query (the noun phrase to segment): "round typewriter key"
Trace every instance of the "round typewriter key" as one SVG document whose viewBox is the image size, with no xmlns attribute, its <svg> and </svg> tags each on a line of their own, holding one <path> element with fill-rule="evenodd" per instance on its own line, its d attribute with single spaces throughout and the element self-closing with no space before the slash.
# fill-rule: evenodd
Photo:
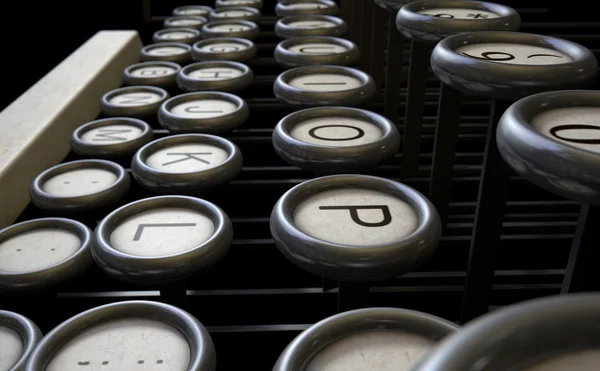
<svg viewBox="0 0 600 371">
<path fill-rule="evenodd" d="M 290 68 L 308 65 L 328 65 L 347 66 L 355 64 L 359 57 L 359 51 L 357 46 L 350 41 L 343 39 L 332 37 L 313 36 L 315 37 L 297 37 L 284 40 L 277 45 L 274 56 L 277 62 L 282 66 L 286 68 Z"/>
<path fill-rule="evenodd" d="M 418 0 L 410 3 L 402 7 L 398 13 L 396 19 L 397 28 L 407 37 L 420 42 L 435 43 L 451 35 L 466 32 L 489 31 L 519 31 L 521 21 L 519 13 L 512 8 L 504 5 L 481 1 L 455 0 Z"/>
<path fill-rule="evenodd" d="M 360 175 L 333 175 L 310 180 L 295 186 L 281 197 L 275 206 L 271 215 L 271 232 L 277 247 L 284 256 L 302 269 L 320 276 L 347 281 L 375 281 L 398 276 L 413 270 L 429 259 L 436 249 L 441 235 L 440 221 L 437 212 L 425 197 L 410 187 L 387 179 Z"/>
<path fill-rule="evenodd" d="M 278 76 L 274 85 L 274 94 L 280 101 L 293 106 L 335 105 L 352 106 L 363 104 L 371 100 L 376 92 L 375 83 L 369 75 L 359 70 L 347 67 L 337 66 L 305 66 L 287 70 Z"/>
<path fill-rule="evenodd" d="M 31 220 L 12 225 L 0 231 L 0 288 L 12 290 L 33 289 L 45 288 L 68 280 L 84 272 L 92 261 L 91 250 L 91 231 L 83 224 L 74 220 L 59 218 L 44 218 Z"/>
<path fill-rule="evenodd" d="M 22 370 L 29 357 L 36 345 L 42 337 L 42 335 L 37 325 L 27 318 L 17 313 L 0 310 L 0 370 L 15 371 Z"/>
<path fill-rule="evenodd" d="M 569 41 L 548 36 L 514 32 L 489 31 L 491 32 L 468 32 L 448 37 L 436 45 L 432 54 L 431 61 L 433 70 L 440 80 L 458 90 L 468 93 L 500 99 L 514 100 L 521 97 L 549 90 L 577 88 L 588 85 L 596 74 L 597 62 L 593 53 L 584 47 Z"/>
<path fill-rule="evenodd" d="M 496 310 L 470 322 L 454 335 L 430 353 L 415 371 L 460 371 L 478 369 L 532 371 L 591 370 L 596 368 L 600 353 L 597 340 L 600 334 L 600 329 L 596 326 L 590 325 L 600 319 L 600 296 L 596 293 L 579 293 L 533 299 Z M 485 360 L 485 367 L 481 368 L 482 360 Z"/>
<path fill-rule="evenodd" d="M 250 7 L 252 7 L 261 10 L 263 6 L 263 1 L 261 0 L 216 0 L 215 3 L 215 8 L 239 6 Z"/>
<path fill-rule="evenodd" d="M 600 205 L 600 120 L 600 92 L 588 90 L 565 90 L 537 94 L 522 99 L 511 106 L 503 115 L 498 126 L 497 135 L 498 148 L 505 161 L 519 174 L 539 186 L 556 194 L 587 204 Z"/>
<path fill-rule="evenodd" d="M 176 63 L 180 65 L 185 65 L 191 61 L 191 46 L 187 44 L 172 42 L 160 42 L 162 43 L 151 44 L 146 46 L 141 49 L 140 58 L 143 61 L 164 61 Z"/>
<path fill-rule="evenodd" d="M 177 16 L 169 17 L 163 22 L 163 26 L 165 29 L 174 28 L 191 28 L 195 29 L 200 30 L 201 28 L 208 20 L 204 17 L 198 16 L 184 15 L 186 16 Z"/>
<path fill-rule="evenodd" d="M 101 108 L 103 113 L 108 116 L 128 116 L 140 118 L 151 117 L 155 115 L 161 104 L 169 98 L 169 94 L 161 88 L 150 86 L 132 86 L 115 89 L 105 94 L 101 100 Z"/>
<path fill-rule="evenodd" d="M 187 6 L 183 6 L 175 8 L 172 13 L 173 16 L 196 16 L 207 17 L 213 9 L 209 6 L 197 5 L 189 5 Z"/>
<path fill-rule="evenodd" d="M 236 62 L 226 61 L 210 61 L 206 62 L 200 62 L 189 65 L 183 68 L 180 72 L 177 78 L 177 84 L 182 91 L 204 91 L 208 90 L 226 92 L 233 92 L 243 90 L 250 86 L 254 80 L 254 76 L 252 70 L 244 64 Z"/>
<path fill-rule="evenodd" d="M 226 7 L 218 8 L 212 11 L 209 17 L 211 21 L 236 20 L 244 20 L 256 23 L 260 21 L 261 17 L 261 13 L 258 9 L 250 7 L 245 7 L 239 6 L 237 7 Z"/>
<path fill-rule="evenodd" d="M 169 28 L 167 29 L 163 29 L 155 32 L 152 37 L 153 42 L 157 43 L 162 42 L 178 42 L 188 44 L 190 45 L 196 42 L 201 38 L 201 34 L 199 30 L 192 28 Z"/>
<path fill-rule="evenodd" d="M 424 356 L 437 346 L 438 342 L 457 331 L 459 327 L 453 323 L 438 317 L 426 313 L 396 308 L 368 308 L 344 312 L 327 318 L 316 323 L 301 333 L 287 346 L 278 359 L 273 371 L 330 371 L 353 370 L 374 370 L 389 371 L 408 370 Z"/>
<path fill-rule="evenodd" d="M 335 15 L 339 12 L 339 8 L 334 1 L 326 0 L 282 0 L 277 3 L 275 10 L 277 15 L 281 17 L 285 16 L 306 15 Z"/>
<path fill-rule="evenodd" d="M 259 36 L 260 30 L 256 23 L 242 20 L 225 20 L 223 21 L 213 21 L 209 22 L 202 27 L 202 36 L 206 39 L 213 38 L 226 37 L 241 38 L 249 40 L 254 40 Z"/>
<path fill-rule="evenodd" d="M 123 71 L 123 80 L 126 85 L 148 85 L 166 88 L 170 87 L 176 84 L 176 77 L 181 68 L 178 64 L 172 62 L 158 61 L 136 63 L 129 66 Z"/>
<path fill-rule="evenodd" d="M 158 115 L 159 123 L 166 129 L 174 133 L 226 133 L 242 125 L 247 119 L 249 115 L 249 108 L 245 101 L 237 96 L 228 93 L 214 92 L 196 92 L 184 94 L 174 97 L 167 101 L 160 109 Z"/>
<path fill-rule="evenodd" d="M 343 36 L 347 31 L 347 24 L 340 18 L 332 16 L 322 15 L 307 15 L 303 16 L 292 16 L 284 17 L 278 20 L 275 26 L 275 31 L 277 36 L 284 39 L 288 38 L 310 36 Z"/>
<path fill-rule="evenodd" d="M 98 266 L 107 274 L 121 280 L 134 283 L 165 283 L 185 278 L 208 270 L 224 256 L 229 249 L 233 235 L 231 222 L 226 214 L 214 204 L 201 199 L 184 196 L 160 196 L 136 201 L 121 207 L 104 218 L 94 231 L 93 255 Z"/>
<path fill-rule="evenodd" d="M 73 133 L 71 140 L 71 149 L 78 155 L 87 157 L 118 158 L 131 155 L 137 151 L 143 145 L 152 140 L 153 136 L 152 130 L 148 124 L 141 120 L 137 119 L 122 117 L 117 117 L 92 121 L 78 127 Z"/>
<path fill-rule="evenodd" d="M 243 62 L 251 60 L 257 55 L 257 47 L 252 41 L 239 38 L 214 38 L 200 41 L 193 45 L 192 52 L 192 56 L 195 61 L 202 61 L 225 60 Z"/>
<path fill-rule="evenodd" d="M 33 351 L 23 371 L 36 371 L 40 370 L 53 371 L 105 370 L 158 371 L 214 371 L 216 366 L 216 356 L 213 342 L 208 332 L 198 320 L 190 314 L 174 306 L 152 301 L 124 301 L 96 307 L 74 316 L 58 325 L 41 340 Z"/>
<path fill-rule="evenodd" d="M 331 173 L 358 172 L 375 167 L 395 154 L 400 144 L 400 136 L 394 124 L 384 117 L 372 112 L 353 108 L 331 107 L 312 108 L 294 112 L 281 120 L 274 129 L 273 136 L 273 145 L 279 156 L 289 163 L 308 170 L 319 173 Z"/>
<path fill-rule="evenodd" d="M 242 166 L 242 154 L 234 144 L 223 138 L 211 135 L 199 134 L 183 134 L 166 137 L 152 142 L 141 148 L 136 154 L 132 161 L 132 172 L 135 179 L 143 186 L 158 193 L 177 194 L 199 194 L 229 182 L 238 174 Z"/>
<path fill-rule="evenodd" d="M 130 177 L 121 166 L 113 162 L 102 160 L 78 160 L 57 165 L 46 170 L 37 176 L 31 185 L 30 194 L 31 200 L 35 206 L 43 210 L 60 211 L 80 211 L 92 209 L 112 204 L 122 198 L 130 188 Z"/>
</svg>

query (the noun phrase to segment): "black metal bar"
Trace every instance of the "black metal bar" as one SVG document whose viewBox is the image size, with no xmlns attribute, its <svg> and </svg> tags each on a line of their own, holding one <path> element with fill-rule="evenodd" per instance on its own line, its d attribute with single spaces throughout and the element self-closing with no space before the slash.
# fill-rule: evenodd
<svg viewBox="0 0 600 371">
<path fill-rule="evenodd" d="M 375 83 L 379 93 L 383 92 L 385 65 L 385 56 L 386 22 L 387 12 L 382 8 L 373 3 L 374 7 L 372 25 L 372 40 L 371 69 L 369 72 Z"/>
<path fill-rule="evenodd" d="M 338 282 L 337 280 L 329 279 L 331 278 L 322 277 L 322 288 L 324 292 L 325 292 L 329 291 L 338 287 Z"/>
<path fill-rule="evenodd" d="M 360 46 L 360 21 L 359 17 L 360 11 L 359 7 L 361 3 L 353 0 L 344 0 L 341 7 L 346 7 L 348 10 L 346 14 L 348 18 L 345 21 L 347 22 L 348 28 L 347 38 L 355 43 Z"/>
<path fill-rule="evenodd" d="M 361 38 L 360 49 L 361 53 L 360 58 L 360 66 L 362 71 L 370 74 L 372 70 L 371 57 L 374 51 L 372 41 L 373 26 L 372 26 L 374 7 L 377 5 L 372 1 L 360 1 L 360 22 L 359 26 L 361 30 Z"/>
<path fill-rule="evenodd" d="M 338 291 L 338 312 L 343 312 L 356 309 L 365 308 L 369 306 L 369 302 L 370 284 L 363 282 L 356 282 L 340 281 Z"/>
<path fill-rule="evenodd" d="M 461 323 L 465 323 L 487 312 L 489 307 L 496 256 L 500 243 L 500 239 L 512 172 L 499 153 L 496 140 L 496 132 L 499 119 L 509 105 L 510 102 L 494 100 L 492 104 L 492 113 L 485 147 L 484 162 L 479 190 L 475 216 L 475 223 L 471 240 L 467 275 L 461 311 Z"/>
<path fill-rule="evenodd" d="M 187 299 L 186 280 L 179 280 L 163 285 L 160 289 L 160 296 L 162 300 L 166 303 L 177 307 L 181 309 L 186 309 L 187 305 Z"/>
<path fill-rule="evenodd" d="M 571 249 L 561 293 L 596 291 L 600 291 L 600 269 L 598 269 L 598 264 L 600 257 L 600 207 L 583 204 L 581 209 L 573 243 Z"/>
<path fill-rule="evenodd" d="M 425 92 L 427 73 L 429 62 L 429 47 L 422 43 L 412 41 L 411 46 L 411 52 L 408 81 L 408 90 L 406 100 L 404 135 L 402 144 L 403 152 L 403 179 L 414 177 L 417 172 L 420 152 L 421 135 L 421 131 L 425 98 Z"/>
<path fill-rule="evenodd" d="M 396 28 L 395 21 L 396 17 L 394 13 L 390 11 L 388 22 L 388 51 L 386 63 L 384 102 L 384 115 L 395 124 L 398 124 L 400 100 L 400 95 L 402 71 L 401 72 L 402 62 L 402 57 L 404 46 L 404 38 Z"/>
<path fill-rule="evenodd" d="M 429 192 L 429 198 L 439 213 L 443 229 L 446 226 L 451 192 L 456 145 L 458 140 L 458 128 L 460 123 L 462 106 L 462 93 L 443 83 L 442 83 L 440 93 L 435 137 L 432 164 L 431 178 Z"/>
</svg>

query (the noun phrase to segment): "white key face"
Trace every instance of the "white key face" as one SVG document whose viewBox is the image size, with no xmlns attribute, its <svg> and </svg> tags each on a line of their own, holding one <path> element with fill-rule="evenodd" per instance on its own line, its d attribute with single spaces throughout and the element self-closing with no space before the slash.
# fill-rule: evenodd
<svg viewBox="0 0 600 371">
<path fill-rule="evenodd" d="M 77 252 L 81 246 L 81 241 L 74 233 L 60 229 L 49 229 L 40 229 L 18 234 L 0 244 L 0 271 L 21 273 L 44 270 L 57 264 L 65 260 Z"/>
<path fill-rule="evenodd" d="M 239 69 L 227 67 L 214 67 L 212 68 L 203 68 L 191 71 L 187 76 L 202 81 L 216 81 L 232 79 L 243 75 L 243 72 Z"/>
<path fill-rule="evenodd" d="M 142 67 L 136 68 L 130 71 L 131 75 L 138 77 L 150 78 L 157 77 L 155 78 L 177 74 L 177 69 L 166 66 L 146 66 Z"/>
<path fill-rule="evenodd" d="M 132 125 L 108 125 L 106 126 L 98 127 L 87 131 L 81 135 L 81 139 L 88 144 L 97 145 L 101 145 L 122 143 L 134 140 L 142 136 L 143 132 L 142 129 Z"/>
<path fill-rule="evenodd" d="M 160 34 L 160 38 L 168 40 L 181 40 L 191 38 L 196 36 L 194 33 L 185 31 L 167 31 Z"/>
<path fill-rule="evenodd" d="M 495 13 L 483 10 L 458 8 L 433 8 L 419 11 L 419 14 L 448 19 L 488 19 L 497 18 L 500 16 Z"/>
<path fill-rule="evenodd" d="M 259 2 L 252 0 L 230 0 L 228 1 L 223 1 L 224 5 L 230 6 L 231 5 L 253 5 Z"/>
<path fill-rule="evenodd" d="M 103 323 L 85 330 L 65 344 L 50 360 L 44 371 L 94 371 L 99 370 L 122 371 L 187 371 L 190 360 L 190 348 L 182 334 L 172 326 L 162 322 L 143 319 L 127 318 Z"/>
<path fill-rule="evenodd" d="M 405 202 L 384 193 L 368 189 L 352 188 L 342 188 L 324 191 L 314 195 L 301 202 L 294 211 L 293 219 L 297 228 L 306 234 L 325 241 L 347 245 L 364 246 L 391 243 L 402 239 L 415 231 L 418 224 L 418 218 L 414 209 Z"/>
<path fill-rule="evenodd" d="M 206 9 L 198 8 L 185 8 L 179 10 L 179 13 L 183 15 L 192 15 L 197 16 L 195 15 L 203 16 L 209 14 L 209 13 Z"/>
<path fill-rule="evenodd" d="M 171 20 L 170 23 L 171 25 L 183 27 L 194 26 L 200 25 L 204 22 L 196 19 L 187 18 L 183 19 L 179 19 Z"/>
<path fill-rule="evenodd" d="M 126 220 L 113 230 L 110 236 L 110 243 L 112 247 L 120 252 L 136 256 L 161 257 L 181 253 L 193 249 L 208 240 L 214 233 L 214 223 L 206 216 L 194 210 L 181 208 L 161 208 L 140 213 Z"/>
<path fill-rule="evenodd" d="M 567 353 L 567 354 L 552 358 L 529 367 L 518 370 L 520 371 L 567 371 L 571 370 L 576 371 L 596 371 L 600 362 L 600 351 L 593 349 L 572 353 Z"/>
<path fill-rule="evenodd" d="M 110 98 L 109 102 L 115 105 L 127 107 L 148 105 L 157 102 L 161 100 L 161 96 L 156 93 L 148 91 L 139 91 L 137 92 L 124 93 L 116 95 Z"/>
<path fill-rule="evenodd" d="M 206 45 L 201 48 L 202 51 L 214 53 L 227 53 L 245 50 L 249 48 L 246 45 L 237 43 L 216 43 L 212 44 Z"/>
<path fill-rule="evenodd" d="M 148 50 L 147 51 L 148 54 L 154 56 L 170 56 L 179 55 L 187 53 L 187 50 L 183 48 L 179 47 L 171 46 L 165 46 L 161 47 L 158 47 L 152 48 Z"/>
<path fill-rule="evenodd" d="M 49 179 L 42 185 L 43 191 L 54 196 L 63 197 L 76 197 L 94 194 L 102 191 L 113 185 L 117 180 L 117 175 L 110 171 L 97 168 L 82 169 L 69 171 L 57 175 Z"/>
<path fill-rule="evenodd" d="M 211 118 L 229 114 L 237 110 L 237 106 L 234 104 L 228 101 L 216 99 L 206 99 L 202 100 L 190 101 L 176 105 L 169 111 L 175 115 L 186 118 Z"/>
<path fill-rule="evenodd" d="M 341 117 L 325 117 L 304 121 L 294 126 L 290 131 L 290 135 L 294 138 L 304 142 L 323 146 L 346 147 L 356 146 L 374 142 L 382 137 L 382 131 L 375 125 L 371 123 L 357 119 Z"/>
<path fill-rule="evenodd" d="M 14 364 L 18 361 L 22 353 L 23 347 L 22 341 L 18 333 L 10 328 L 4 326 L 0 326 L 0 370 L 7 371 L 11 369 Z"/>
<path fill-rule="evenodd" d="M 311 74 L 302 76 L 291 79 L 288 84 L 296 88 L 308 91 L 324 92 L 343 91 L 354 89 L 361 87 L 362 85 L 361 81 L 353 77 L 339 74 Z"/>
<path fill-rule="evenodd" d="M 228 153 L 224 150 L 216 146 L 205 144 L 184 144 L 175 146 L 164 148 L 155 152 L 148 157 L 146 161 L 147 165 L 157 170 L 168 173 L 185 173 L 198 172 L 215 167 L 225 162 L 228 157 Z"/>
<path fill-rule="evenodd" d="M 562 108 L 545 111 L 533 118 L 531 122 L 532 127 L 547 136 L 562 143 L 600 154 L 600 107 L 574 107 L 570 108 Z"/>
<path fill-rule="evenodd" d="M 432 340 L 413 334 L 390 330 L 374 330 L 352 335 L 341 339 L 329 345 L 317 354 L 309 363 L 305 371 L 407 371 L 425 354 L 432 349 L 435 344 Z"/>
<path fill-rule="evenodd" d="M 250 26 L 239 24 L 219 24 L 221 25 L 216 25 L 209 28 L 213 31 L 220 32 L 237 32 L 250 30 L 251 28 Z"/>
<path fill-rule="evenodd" d="M 300 3 L 295 3 L 287 5 L 286 7 L 290 9 L 303 10 L 305 10 L 322 9 L 326 7 L 323 4 L 311 2 L 304 2 Z"/>
<path fill-rule="evenodd" d="M 288 26 L 296 28 L 305 29 L 329 28 L 330 28 L 338 26 L 334 23 L 329 21 L 321 20 L 302 20 L 300 21 L 294 21 L 287 24 Z"/>
<path fill-rule="evenodd" d="M 303 54 L 318 55 L 327 55 L 343 53 L 349 50 L 342 45 L 327 43 L 306 43 L 304 44 L 300 44 L 294 45 L 288 48 L 288 50 L 294 52 Z"/>
<path fill-rule="evenodd" d="M 455 50 L 458 53 L 476 59 L 499 63 L 529 65 L 548 65 L 568 63 L 572 61 L 572 58 L 558 51 L 547 48 L 521 44 L 499 43 L 484 43 L 480 44 L 474 44 L 461 47 Z"/>
<path fill-rule="evenodd" d="M 224 11 L 218 12 L 220 16 L 231 18 L 233 18 L 250 16 L 254 13 L 248 12 L 250 11 L 238 10 L 228 10 Z"/>
</svg>

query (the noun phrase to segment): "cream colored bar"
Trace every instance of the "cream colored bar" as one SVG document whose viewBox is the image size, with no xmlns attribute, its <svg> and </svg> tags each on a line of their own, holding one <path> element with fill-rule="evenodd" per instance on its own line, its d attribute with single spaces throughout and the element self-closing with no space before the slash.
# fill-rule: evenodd
<svg viewBox="0 0 600 371">
<path fill-rule="evenodd" d="M 121 85 L 121 75 L 125 67 L 139 61 L 139 55 L 142 44 L 137 31 L 100 31 L 92 37 L 0 113 L 0 229 L 13 223 L 29 202 L 29 187 L 34 178 L 42 171 L 61 162 L 70 150 L 69 140 L 74 129 L 85 122 L 95 119 L 100 112 L 100 101 L 103 94 Z"/>
</svg>

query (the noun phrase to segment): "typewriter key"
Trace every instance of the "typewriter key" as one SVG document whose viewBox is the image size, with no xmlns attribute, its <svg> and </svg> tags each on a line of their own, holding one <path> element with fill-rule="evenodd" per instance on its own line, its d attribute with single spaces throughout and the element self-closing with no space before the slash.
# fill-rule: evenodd
<svg viewBox="0 0 600 371">
<path fill-rule="evenodd" d="M 457 331 L 459 327 L 453 323 L 438 317 L 426 313 L 403 309 L 378 307 L 348 311 L 327 318 L 316 323 L 301 333 L 287 346 L 278 359 L 273 371 L 295 371 L 299 370 L 312 371 L 372 370 L 389 371 L 408 370 L 437 346 L 438 342 Z"/>
<path fill-rule="evenodd" d="M 252 41 L 240 38 L 212 38 L 197 42 L 193 45 L 191 53 L 194 61 L 201 61 L 224 60 L 243 62 L 251 60 L 257 55 L 257 47 Z"/>
<path fill-rule="evenodd" d="M 200 62 L 189 65 L 183 68 L 177 76 L 177 84 L 181 90 L 189 92 L 194 91 L 211 90 L 225 92 L 234 92 L 243 90 L 252 85 L 254 78 L 252 70 L 244 64 L 236 62 L 226 61 L 209 61 L 207 62 Z"/>
<path fill-rule="evenodd" d="M 275 32 L 278 37 L 283 39 L 296 37 L 313 36 L 333 36 L 338 37 L 342 36 L 346 33 L 348 28 L 346 23 L 340 18 L 332 16 L 320 15 L 306 15 L 304 16 L 292 16 L 284 17 L 278 20 L 275 26 Z"/>
<path fill-rule="evenodd" d="M 474 31 L 518 31 L 520 27 L 520 16 L 514 9 L 503 5 L 481 1 L 455 0 L 418 0 L 403 6 L 397 14 L 396 25 L 399 31 L 412 41 L 412 52 L 410 56 L 409 84 L 406 101 L 404 146 L 403 151 L 403 177 L 415 177 L 418 173 L 426 84 L 430 55 L 430 46 L 451 35 Z M 451 119 L 459 120 L 460 102 L 450 100 L 455 98 L 446 87 L 441 93 L 438 117 L 438 130 L 436 137 L 446 146 L 454 151 L 455 143 L 450 138 L 456 137 L 453 124 L 448 123 Z M 444 190 L 451 185 L 436 180 L 435 184 Z M 436 200 L 435 204 L 442 215 L 445 211 L 438 205 L 445 202 Z M 447 106 L 451 111 L 443 111 Z"/>
<path fill-rule="evenodd" d="M 71 140 L 71 149 L 78 155 L 86 157 L 115 158 L 119 158 L 131 155 L 146 143 L 152 140 L 153 136 L 152 130 L 148 124 L 141 120 L 123 117 L 117 117 L 92 121 L 78 127 L 73 133 Z"/>
<path fill-rule="evenodd" d="M 395 126 L 387 119 L 375 113 L 353 108 L 331 107 L 305 109 L 292 113 L 281 120 L 274 129 L 273 136 L 273 145 L 278 155 L 291 164 L 320 174 L 343 173 L 353 173 L 374 168 L 395 154 L 400 144 L 400 136 Z"/>
<path fill-rule="evenodd" d="M 261 13 L 257 8 L 247 7 L 238 6 L 236 7 L 226 7 L 218 8 L 212 11 L 209 16 L 211 21 L 241 20 L 244 20 L 256 23 L 260 21 L 261 17 Z"/>
<path fill-rule="evenodd" d="M 371 76 L 359 70 L 347 67 L 337 66 L 304 66 L 288 70 L 278 76 L 274 85 L 274 95 L 282 102 L 292 106 L 320 106 L 331 105 L 354 106 L 369 102 L 376 93 L 376 88 Z"/>
<path fill-rule="evenodd" d="M 208 332 L 198 320 L 190 314 L 174 306 L 152 301 L 124 301 L 96 307 L 76 315 L 61 323 L 46 335 L 34 349 L 23 371 L 75 371 L 86 370 L 177 371 L 214 371 L 216 367 L 216 356 L 213 342 Z"/>
<path fill-rule="evenodd" d="M 92 248 L 94 260 L 106 274 L 120 280 L 138 284 L 171 282 L 204 272 L 216 264 L 229 250 L 233 235 L 231 222 L 226 214 L 216 205 L 201 199 L 184 196 L 159 196 L 136 201 L 118 208 L 103 219 L 96 228 Z"/>
<path fill-rule="evenodd" d="M 242 166 L 242 155 L 237 146 L 224 138 L 202 134 L 184 134 L 166 137 L 152 142 L 143 147 L 137 152 L 132 161 L 132 173 L 135 179 L 144 187 L 158 193 L 171 194 L 199 194 L 227 183 L 236 177 Z"/>
<path fill-rule="evenodd" d="M 167 42 L 178 42 L 187 44 L 191 45 L 201 39 L 201 34 L 199 30 L 192 28 L 169 28 L 156 31 L 153 35 L 152 39 L 154 43 Z"/>
<path fill-rule="evenodd" d="M 115 89 L 105 94 L 101 100 L 101 108 L 103 113 L 108 116 L 129 116 L 139 118 L 153 117 L 156 113 L 161 104 L 169 98 L 169 94 L 161 88 L 150 86 L 132 86 Z"/>
<path fill-rule="evenodd" d="M 126 85 L 143 85 L 156 86 L 164 88 L 168 88 L 176 84 L 176 77 L 181 68 L 178 64 L 172 62 L 158 61 L 136 63 L 129 66 L 123 71 L 123 80 Z"/>
<path fill-rule="evenodd" d="M 242 39 L 253 40 L 259 36 L 260 30 L 256 23 L 242 20 L 225 20 L 221 21 L 212 21 L 207 23 L 203 26 L 201 31 L 204 39 L 223 37 L 244 38 Z"/>
<path fill-rule="evenodd" d="M 454 335 L 435 348 L 414 371 L 459 371 L 480 369 L 483 359 L 488 370 L 545 371 L 591 371 L 596 369 L 600 358 L 597 340 L 600 334 L 599 327 L 590 325 L 600 319 L 600 295 L 595 294 L 576 294 L 556 296 L 531 300 L 501 308 L 466 325 Z"/>
<path fill-rule="evenodd" d="M 282 0 L 277 3 L 275 10 L 276 14 L 281 17 L 287 16 L 308 15 L 336 15 L 339 11 L 339 7 L 334 1 L 326 0 Z"/>
<path fill-rule="evenodd" d="M 188 16 L 177 16 L 169 17 L 163 22 L 163 26 L 165 29 L 174 28 L 191 28 L 195 29 L 200 30 L 203 25 L 209 21 L 205 18 L 200 16 L 192 16 L 186 15 Z"/>
<path fill-rule="evenodd" d="M 207 17 L 213 9 L 209 6 L 197 5 L 189 5 L 187 6 L 183 6 L 175 8 L 172 13 L 173 16 L 196 16 Z"/>
<path fill-rule="evenodd" d="M 180 65 L 185 65 L 191 62 L 191 46 L 187 44 L 172 42 L 162 42 L 160 43 L 147 45 L 141 49 L 140 57 L 141 61 L 164 61 L 176 63 Z"/>
<path fill-rule="evenodd" d="M 84 272 L 92 262 L 91 249 L 91 231 L 83 224 L 74 220 L 61 218 L 44 218 L 31 220 L 12 225 L 0 231 L 0 289 L 17 290 L 46 288 L 66 281 Z"/>
<path fill-rule="evenodd" d="M 263 1 L 261 0 L 216 0 L 215 2 L 215 6 L 216 8 L 227 7 L 240 6 L 256 8 L 256 9 L 261 10 L 263 6 Z"/>
<path fill-rule="evenodd" d="M 398 276 L 413 270 L 429 259 L 436 249 L 441 236 L 441 226 L 437 212 L 425 197 L 410 187 L 387 179 L 360 175 L 334 175 L 309 180 L 294 187 L 283 195 L 276 204 L 271 215 L 271 232 L 276 245 L 285 257 L 304 270 L 323 277 L 349 281 L 375 281 Z"/>
<path fill-rule="evenodd" d="M 12 312 L 0 310 L 0 349 L 2 350 L 0 360 L 0 370 L 15 371 L 22 370 L 29 357 L 36 345 L 42 337 L 41 332 L 35 323 L 22 315 Z"/>
<path fill-rule="evenodd" d="M 37 176 L 32 183 L 30 190 L 31 201 L 38 208 L 51 211 L 85 211 L 112 204 L 121 199 L 128 192 L 130 185 L 130 177 L 120 165 L 109 161 L 101 160 L 78 160 L 57 165 L 46 170 Z"/>
<path fill-rule="evenodd" d="M 242 125 L 247 119 L 249 115 L 249 108 L 245 101 L 237 96 L 228 93 L 214 92 L 196 92 L 179 95 L 168 100 L 159 110 L 158 117 L 159 123 L 166 129 L 173 133 L 226 133 Z"/>
<path fill-rule="evenodd" d="M 359 51 L 357 46 L 350 41 L 343 39 L 332 37 L 322 37 L 315 36 L 311 37 L 297 37 L 284 40 L 277 45 L 274 56 L 277 62 L 282 66 L 286 68 L 290 68 L 308 65 L 328 65 L 349 66 L 355 64 L 359 56 Z"/>
</svg>

